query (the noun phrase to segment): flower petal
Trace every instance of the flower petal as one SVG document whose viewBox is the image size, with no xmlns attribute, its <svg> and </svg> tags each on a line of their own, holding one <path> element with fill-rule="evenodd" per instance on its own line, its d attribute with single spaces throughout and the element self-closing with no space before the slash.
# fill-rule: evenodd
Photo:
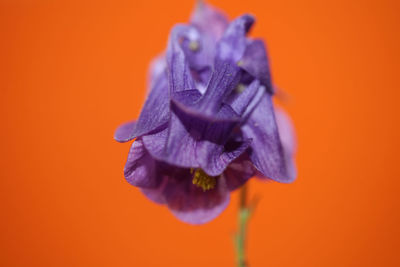
<svg viewBox="0 0 400 267">
<path fill-rule="evenodd" d="M 168 122 L 170 110 L 169 107 L 169 99 L 168 86 L 166 74 L 165 72 L 159 75 L 158 81 L 155 81 L 154 86 L 150 92 L 143 107 L 139 117 L 136 125 L 130 137 L 132 139 L 149 133 L 156 130 L 164 125 Z"/>
<path fill-rule="evenodd" d="M 215 50 L 215 42 L 207 40 L 207 36 L 199 32 L 196 27 L 189 26 L 185 26 L 185 30 L 180 34 L 179 43 L 188 63 L 190 70 L 198 72 L 202 72 L 212 67 Z M 198 79 L 204 77 L 193 77 Z"/>
<path fill-rule="evenodd" d="M 232 162 L 226 169 L 223 174 L 225 176 L 228 189 L 231 191 L 235 190 L 246 183 L 248 180 L 256 174 L 256 170 L 254 166 L 246 154 L 244 153 L 239 157 Z"/>
<path fill-rule="evenodd" d="M 268 92 L 272 93 L 273 89 L 271 83 L 271 78 L 269 66 L 269 62 L 266 51 L 264 42 L 258 39 L 250 41 L 246 48 L 245 52 L 242 59 L 240 61 L 240 67 L 245 70 L 256 79 L 260 80 L 263 85 L 267 88 Z"/>
<path fill-rule="evenodd" d="M 141 188 L 141 192 L 149 199 L 154 202 L 158 204 L 166 204 L 166 201 L 163 193 L 166 185 L 168 181 L 168 177 L 167 176 L 163 176 L 158 173 L 162 178 L 161 177 L 161 182 L 157 188 Z"/>
<path fill-rule="evenodd" d="M 222 177 L 218 177 L 216 187 L 205 192 L 200 188 L 192 184 L 191 179 L 170 180 L 165 189 L 164 194 L 168 207 L 177 218 L 184 222 L 192 224 L 204 224 L 214 219 L 226 208 L 229 203 L 230 199 L 229 191 L 226 186 L 225 179 Z"/>
<path fill-rule="evenodd" d="M 251 143 L 250 139 L 240 141 L 230 140 L 223 146 L 207 141 L 203 142 L 198 146 L 197 150 L 197 154 L 199 158 L 199 162 L 202 169 L 208 174 L 212 176 L 220 175 L 227 167 L 234 160 L 238 157 L 249 147 Z"/>
<path fill-rule="evenodd" d="M 148 77 L 148 81 L 149 87 L 148 85 L 149 93 L 153 87 L 154 87 L 155 83 L 159 78 L 159 77 L 165 73 L 167 68 L 165 55 L 166 54 L 162 53 L 152 60 L 149 67 Z"/>
<path fill-rule="evenodd" d="M 184 127 L 174 115 L 172 115 L 169 128 L 157 133 L 151 135 L 147 135 L 143 137 L 144 142 L 146 147 L 153 157 L 160 161 L 162 161 L 179 167 L 188 168 L 195 168 L 200 167 L 196 157 L 196 140 L 192 138 L 186 131 Z"/>
<path fill-rule="evenodd" d="M 159 176 L 162 177 L 162 181 L 157 188 L 143 188 L 141 191 L 151 200 L 159 204 L 167 204 L 168 207 L 175 216 L 182 221 L 193 224 L 200 224 L 208 222 L 218 216 L 227 206 L 229 202 L 229 191 L 226 185 L 225 178 L 221 176 L 222 177 L 217 178 L 216 185 L 213 189 L 204 192 L 202 189 L 192 184 L 193 175 L 189 169 L 177 168 L 174 166 L 164 164 L 163 166 L 157 166 Z M 158 165 L 163 163 L 157 162 Z"/>
<path fill-rule="evenodd" d="M 232 22 L 229 25 L 223 36 L 217 45 L 217 50 L 214 65 L 214 70 L 211 76 L 209 84 L 199 104 L 199 109 L 206 114 L 215 114 L 221 106 L 222 100 L 229 95 L 236 86 L 240 80 L 241 74 L 241 70 L 238 65 L 239 60 L 242 58 L 246 47 L 246 34 L 255 20 L 249 15 L 243 15 Z"/>
<path fill-rule="evenodd" d="M 158 160 L 181 167 L 188 168 L 202 168 L 208 175 L 215 176 L 220 175 L 230 162 L 239 156 L 247 149 L 250 144 L 250 140 L 238 140 L 234 141 L 230 139 L 233 129 L 238 125 L 240 121 L 227 115 L 217 115 L 213 117 L 202 116 L 190 110 L 186 109 L 186 106 L 181 106 L 173 101 L 171 107 L 172 109 L 170 123 L 168 128 L 160 132 L 150 135 L 143 136 L 143 140 L 148 151 Z M 229 113 L 227 109 L 221 109 L 221 113 Z M 189 90 L 184 92 L 190 93 Z"/>
<path fill-rule="evenodd" d="M 284 155 L 286 160 L 287 168 L 290 176 L 295 177 L 297 172 L 294 161 L 294 155 L 297 149 L 297 145 L 295 133 L 293 125 L 289 116 L 281 108 L 276 108 L 275 111 L 276 120 L 279 132 L 280 138 L 283 148 Z"/>
<path fill-rule="evenodd" d="M 254 165 L 262 174 L 271 179 L 279 182 L 286 183 L 292 182 L 295 178 L 287 162 L 280 139 L 277 125 L 275 119 L 271 96 L 267 94 L 264 94 L 263 98 L 250 116 L 248 121 L 242 128 L 245 137 L 253 140 L 251 147 L 250 158 Z"/>
<path fill-rule="evenodd" d="M 178 25 L 173 28 L 168 42 L 167 55 L 168 79 L 170 92 L 176 92 L 191 89 L 195 89 L 194 81 L 193 80 L 185 53 L 180 44 L 186 39 L 190 39 L 192 32 L 194 33 L 196 31 L 192 27 L 184 25 Z"/>
<path fill-rule="evenodd" d="M 169 104 L 168 81 L 166 71 L 166 65 L 164 55 L 162 55 L 153 60 L 150 66 L 149 77 L 149 94 L 143 107 L 139 118 L 136 123 L 130 122 L 122 125 L 116 130 L 114 138 L 119 142 L 126 142 L 155 130 L 168 122 L 169 110 Z"/>
<path fill-rule="evenodd" d="M 193 53 L 187 53 L 188 57 L 195 59 L 190 61 L 191 68 L 201 71 L 202 82 L 206 85 L 209 79 L 210 71 L 214 63 L 214 59 L 216 51 L 216 43 L 221 38 L 229 23 L 224 14 L 205 3 L 199 1 L 192 15 L 191 24 L 199 31 L 201 36 L 198 43 L 198 49 Z"/>
<path fill-rule="evenodd" d="M 156 162 L 146 150 L 142 141 L 139 137 L 132 145 L 128 155 L 128 158 L 124 170 L 124 174 L 127 181 L 131 184 L 138 187 L 147 188 L 155 188 L 160 184 L 160 180 L 156 173 Z"/>
<path fill-rule="evenodd" d="M 205 92 L 203 96 L 200 100 L 196 108 L 202 113 L 207 114 L 209 117 L 213 114 L 217 114 L 219 110 L 222 106 L 222 102 L 231 92 L 235 88 L 238 83 L 240 79 L 241 71 L 239 67 L 235 64 L 225 62 L 218 60 L 215 64 L 213 72 L 211 76 L 210 81 Z"/>
<path fill-rule="evenodd" d="M 217 52 L 216 56 L 218 60 L 227 61 L 237 64 L 243 56 L 246 49 L 247 44 L 246 35 L 250 29 L 254 22 L 254 18 L 250 15 L 245 14 L 239 17 L 234 20 L 230 23 L 223 36 L 217 45 Z"/>
<path fill-rule="evenodd" d="M 136 125 L 136 121 L 130 121 L 128 122 L 123 124 L 118 127 L 114 134 L 114 139 L 117 141 L 122 143 L 125 142 L 132 140 L 131 135 Z"/>
<path fill-rule="evenodd" d="M 243 92 L 238 92 L 236 90 L 225 100 L 235 112 L 245 119 L 247 118 L 258 104 L 262 98 L 265 92 L 265 87 L 260 85 L 259 81 L 255 79 L 250 85 L 245 88 Z"/>
<path fill-rule="evenodd" d="M 191 17 L 191 24 L 199 28 L 203 32 L 212 36 L 216 41 L 220 38 L 226 29 L 228 25 L 228 20 L 224 14 L 220 11 L 207 4 L 202 1 L 198 1 L 194 11 Z"/>
</svg>

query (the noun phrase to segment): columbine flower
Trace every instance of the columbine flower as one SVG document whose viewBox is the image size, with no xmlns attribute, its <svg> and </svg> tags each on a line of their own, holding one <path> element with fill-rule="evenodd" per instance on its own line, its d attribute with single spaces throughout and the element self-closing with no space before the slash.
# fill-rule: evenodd
<svg viewBox="0 0 400 267">
<path fill-rule="evenodd" d="M 292 157 L 294 146 L 292 131 L 288 118 L 280 111 L 276 113 L 272 101 L 273 89 L 270 76 L 268 60 L 263 40 L 245 38 L 254 21 L 251 15 L 243 15 L 229 23 L 224 15 L 204 3 L 200 3 L 192 16 L 190 24 L 175 26 L 171 32 L 166 53 L 153 62 L 150 75 L 150 91 L 138 120 L 127 123 L 119 127 L 115 134 L 115 139 L 120 142 L 125 142 L 136 138 L 130 150 L 124 171 L 127 181 L 133 185 L 139 187 L 148 198 L 160 204 L 166 204 L 175 216 L 185 222 L 196 224 L 208 222 L 221 213 L 229 202 L 230 192 L 241 186 L 254 175 L 285 183 L 292 182 L 296 176 Z"/>
</svg>

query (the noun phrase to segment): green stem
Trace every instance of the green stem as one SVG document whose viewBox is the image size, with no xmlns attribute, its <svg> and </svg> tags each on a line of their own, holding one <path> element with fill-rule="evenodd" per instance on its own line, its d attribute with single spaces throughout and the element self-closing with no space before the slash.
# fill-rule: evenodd
<svg viewBox="0 0 400 267">
<path fill-rule="evenodd" d="M 251 209 L 247 203 L 247 184 L 241 187 L 240 192 L 239 202 L 238 221 L 238 231 L 235 236 L 236 257 L 237 265 L 239 267 L 247 267 L 245 248 L 246 240 L 246 234 L 248 221 L 251 214 Z"/>
</svg>

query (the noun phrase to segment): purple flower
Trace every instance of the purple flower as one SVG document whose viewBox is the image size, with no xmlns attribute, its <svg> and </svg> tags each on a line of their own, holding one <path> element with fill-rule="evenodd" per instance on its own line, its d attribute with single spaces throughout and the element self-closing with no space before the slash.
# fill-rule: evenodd
<svg viewBox="0 0 400 267">
<path fill-rule="evenodd" d="M 171 32 L 166 53 L 153 62 L 150 75 L 150 90 L 138 120 L 126 123 L 118 128 L 114 138 L 121 143 L 136 138 L 130 150 L 124 171 L 125 177 L 129 183 L 140 188 L 147 197 L 158 203 L 167 205 L 175 216 L 187 223 L 200 224 L 210 221 L 220 214 L 228 205 L 231 191 L 237 189 L 253 176 L 288 183 L 295 179 L 295 169 L 292 157 L 294 152 L 294 143 L 293 132 L 288 117 L 280 111 L 275 110 L 272 101 L 273 90 L 266 51 L 262 40 L 245 38 L 254 21 L 251 15 L 243 15 L 229 23 L 223 14 L 201 2 L 196 8 L 189 24 L 176 25 Z"/>
</svg>

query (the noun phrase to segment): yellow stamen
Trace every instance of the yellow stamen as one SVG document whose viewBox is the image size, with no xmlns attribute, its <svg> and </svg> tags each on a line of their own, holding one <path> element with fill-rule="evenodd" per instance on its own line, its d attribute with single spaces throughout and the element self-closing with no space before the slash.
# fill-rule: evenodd
<svg viewBox="0 0 400 267">
<path fill-rule="evenodd" d="M 199 48 L 199 43 L 196 41 L 191 41 L 189 44 L 189 48 L 193 51 L 197 51 Z"/>
<path fill-rule="evenodd" d="M 241 83 L 239 83 L 235 89 L 236 93 L 240 94 L 241 93 L 246 89 L 246 85 L 245 85 Z"/>
<path fill-rule="evenodd" d="M 217 177 L 210 176 L 206 174 L 203 170 L 199 169 L 194 170 L 194 171 L 192 183 L 198 187 L 202 188 L 204 192 L 206 191 L 214 188 L 216 184 L 216 179 Z M 193 169 L 191 169 L 192 174 L 193 173 Z"/>
</svg>

